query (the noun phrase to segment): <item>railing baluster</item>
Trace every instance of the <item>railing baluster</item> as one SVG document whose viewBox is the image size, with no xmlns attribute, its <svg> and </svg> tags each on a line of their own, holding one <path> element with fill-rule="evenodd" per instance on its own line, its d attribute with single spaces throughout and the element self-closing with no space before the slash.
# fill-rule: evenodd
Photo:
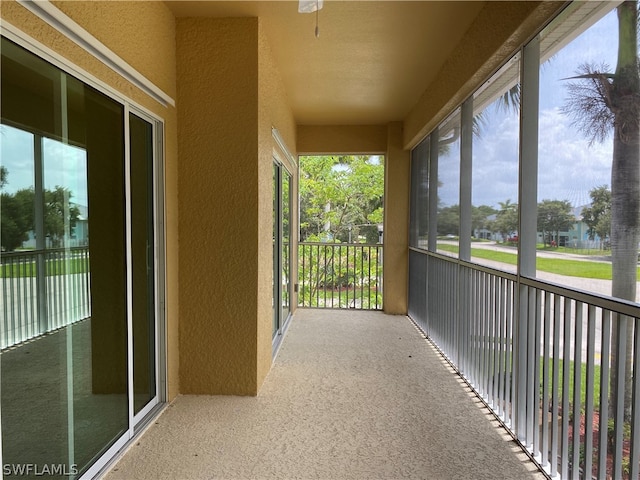
<svg viewBox="0 0 640 480">
<path fill-rule="evenodd" d="M 572 430 L 573 434 L 572 451 L 572 478 L 578 480 L 580 471 L 580 451 L 581 411 L 581 382 L 582 358 L 583 302 L 576 302 L 574 319 L 575 337 L 573 344 L 574 352 L 574 377 L 572 402 L 573 404 L 573 425 Z"/>
<path fill-rule="evenodd" d="M 550 455 L 551 469 L 551 476 L 555 477 L 558 471 L 558 452 L 560 440 L 559 409 L 560 375 L 559 376 L 560 364 L 560 349 L 561 315 L 561 297 L 554 293 L 554 308 L 553 347 L 553 370 L 552 377 L 553 381 L 552 394 L 552 414 L 551 418 L 552 426 L 552 442 Z"/>
<path fill-rule="evenodd" d="M 9 252 L 0 254 L 2 267 L 0 273 L 3 318 L 0 325 L 0 348 L 4 349 L 89 317 L 90 313 L 90 275 L 88 247 L 75 247 L 68 249 L 35 250 L 24 252 Z"/>
<path fill-rule="evenodd" d="M 616 369 L 616 385 L 613 386 L 615 394 L 616 403 L 614 406 L 615 417 L 614 418 L 614 438 L 613 479 L 622 478 L 622 464 L 623 452 L 624 430 L 624 410 L 625 376 L 626 336 L 627 325 L 629 320 L 627 316 L 618 314 L 615 319 L 617 323 L 617 336 L 613 340 L 616 346 L 615 352 L 617 361 L 612 367 Z"/>
<path fill-rule="evenodd" d="M 569 430 L 570 394 L 569 389 L 570 379 L 571 323 L 571 300 L 565 298 L 564 305 L 564 322 L 563 345 L 563 356 L 562 361 L 563 367 L 562 390 L 562 431 L 561 454 L 561 474 L 562 478 L 568 478 L 569 458 Z"/>
<path fill-rule="evenodd" d="M 513 425 L 512 419 L 513 415 L 512 403 L 514 398 L 513 391 L 514 382 L 512 382 L 513 362 L 513 327 L 512 320 L 513 322 L 514 294 L 515 289 L 513 281 L 509 281 L 506 299 L 507 302 L 505 311 L 506 313 L 505 322 L 506 326 L 505 373 L 505 418 L 507 425 Z"/>
<path fill-rule="evenodd" d="M 587 322 L 587 341 L 586 364 L 586 383 L 585 388 L 586 392 L 585 403 L 585 423 L 584 476 L 590 476 L 593 469 L 593 424 L 595 387 L 594 376 L 596 349 L 595 351 L 596 311 L 595 305 L 588 305 Z"/>
<path fill-rule="evenodd" d="M 632 319 L 634 323 L 633 360 L 633 386 L 632 405 L 631 446 L 629 463 L 630 467 L 630 471 L 629 478 L 637 479 L 639 475 L 640 449 L 640 380 L 637 369 L 640 364 L 640 331 L 639 318 Z"/>
<path fill-rule="evenodd" d="M 547 468 L 549 461 L 549 391 L 550 393 L 549 382 L 550 378 L 549 373 L 550 348 L 551 340 L 551 294 L 548 292 L 544 292 L 544 313 L 543 320 L 544 324 L 543 331 L 543 363 L 542 368 L 543 384 L 541 406 L 542 410 L 541 414 L 542 418 L 541 447 L 541 465 Z"/>
<path fill-rule="evenodd" d="M 339 272 L 338 279 L 337 287 L 338 291 L 338 298 L 339 299 L 338 303 L 340 307 L 342 304 L 342 247 L 341 243 L 338 247 L 338 274 Z"/>
<path fill-rule="evenodd" d="M 532 435 L 533 453 L 536 457 L 540 455 L 540 425 L 544 419 L 543 415 L 541 398 L 540 359 L 540 341 L 542 337 L 542 292 L 538 289 L 531 289 L 533 293 L 529 296 L 535 303 L 533 307 L 535 314 L 535 323 L 534 334 L 531 342 L 532 350 L 532 354 L 530 358 L 533 368 L 532 378 L 533 390 L 533 402 L 531 406 L 531 412 L 533 417 L 532 424 Z"/>
<path fill-rule="evenodd" d="M 538 381 L 534 375 L 535 370 L 534 365 L 539 360 L 534 353 L 538 350 L 535 345 L 536 341 L 535 335 L 536 331 L 536 306 L 535 302 L 536 296 L 536 291 L 532 288 L 528 288 L 526 294 L 526 308 L 528 320 L 526 323 L 527 327 L 526 362 L 526 368 L 522 371 L 526 372 L 526 385 L 525 430 L 526 446 L 535 453 L 535 447 L 534 424 L 536 417 L 535 413 L 536 407 L 534 391 L 538 385 Z"/>
<path fill-rule="evenodd" d="M 498 416 L 504 418 L 506 395 L 505 391 L 506 369 L 506 357 L 505 359 L 506 337 L 505 306 L 508 282 L 505 278 L 500 278 L 500 296 L 498 316 L 499 325 L 498 332 L 499 336 L 498 361 Z"/>
<path fill-rule="evenodd" d="M 322 279 L 323 301 L 323 307 L 327 308 L 327 246 L 323 244 L 322 252 L 322 256 L 324 260 L 322 264 Z M 319 257 L 320 259 L 320 254 Z"/>
<path fill-rule="evenodd" d="M 604 480 L 607 478 L 608 433 L 609 395 L 610 369 L 611 331 L 611 312 L 608 310 L 603 310 L 602 315 L 601 369 L 600 388 L 600 411 L 599 426 L 598 455 L 598 480 Z"/>
</svg>

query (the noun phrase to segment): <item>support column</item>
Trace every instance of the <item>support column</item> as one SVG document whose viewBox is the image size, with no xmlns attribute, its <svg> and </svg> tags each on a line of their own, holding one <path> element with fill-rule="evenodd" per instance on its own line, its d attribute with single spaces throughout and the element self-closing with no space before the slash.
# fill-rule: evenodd
<svg viewBox="0 0 640 480">
<path fill-rule="evenodd" d="M 265 190 L 271 188 L 271 162 L 262 166 L 268 178 L 260 177 L 258 114 L 259 110 L 258 81 L 259 69 L 258 18 L 186 18 L 177 20 L 176 30 L 178 85 L 177 93 L 178 123 L 181 127 L 178 143 L 180 159 L 178 170 L 180 198 L 179 206 L 180 258 L 180 391 L 185 394 L 213 394 L 256 395 L 259 388 L 258 357 L 263 345 L 271 349 L 270 323 L 260 324 L 258 294 L 272 295 L 260 282 L 260 207 L 270 208 L 271 202 L 260 202 L 261 181 Z M 270 312 L 264 318 L 270 322 Z"/>
<path fill-rule="evenodd" d="M 408 310 L 408 238 L 410 191 L 410 151 L 404 149 L 402 144 L 403 136 L 402 123 L 395 122 L 388 125 L 387 150 L 385 172 L 384 233 L 383 305 L 385 313 L 406 315 Z"/>
<path fill-rule="evenodd" d="M 528 438 L 526 426 L 527 416 L 527 390 L 528 322 L 534 320 L 529 317 L 529 300 L 528 287 L 520 283 L 521 276 L 535 277 L 536 273 L 537 209 L 538 148 L 539 69 L 540 50 L 538 38 L 534 38 L 523 50 L 522 73 L 521 120 L 519 182 L 519 227 L 518 234 L 519 240 L 518 263 L 518 314 L 514 326 L 514 369 L 513 376 L 516 390 L 515 407 L 515 431 L 519 439 L 527 446 L 532 442 L 532 438 Z"/>
<path fill-rule="evenodd" d="M 470 259 L 472 224 L 471 212 L 472 180 L 472 153 L 473 131 L 473 97 L 471 97 L 462 105 L 461 112 L 461 141 L 460 164 L 460 194 L 459 201 L 460 215 L 459 238 L 459 259 L 469 261 Z"/>
</svg>

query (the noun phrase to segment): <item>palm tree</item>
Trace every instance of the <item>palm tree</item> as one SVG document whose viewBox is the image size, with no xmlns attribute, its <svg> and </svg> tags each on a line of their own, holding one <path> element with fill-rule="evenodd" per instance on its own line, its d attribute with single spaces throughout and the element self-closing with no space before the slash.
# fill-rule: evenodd
<svg viewBox="0 0 640 480">
<path fill-rule="evenodd" d="M 573 116 L 575 125 L 593 142 L 604 140 L 613 130 L 613 154 L 611 176 L 612 205 L 611 210 L 611 240 L 613 277 L 612 284 L 612 296 L 636 302 L 638 247 L 640 239 L 640 78 L 638 58 L 638 6 L 636 1 L 625 1 L 617 7 L 619 46 L 615 73 L 608 72 L 607 66 L 582 65 L 579 74 L 569 86 L 569 100 L 564 110 Z M 628 321 L 626 335 L 625 404 L 625 419 L 630 419 L 632 390 L 631 381 L 633 322 Z M 615 397 L 616 371 L 612 368 L 611 395 L 610 407 L 615 408 Z M 617 348 L 612 348 L 612 365 L 616 364 L 618 356 Z M 617 322 L 613 322 L 613 339 L 617 338 Z"/>
</svg>

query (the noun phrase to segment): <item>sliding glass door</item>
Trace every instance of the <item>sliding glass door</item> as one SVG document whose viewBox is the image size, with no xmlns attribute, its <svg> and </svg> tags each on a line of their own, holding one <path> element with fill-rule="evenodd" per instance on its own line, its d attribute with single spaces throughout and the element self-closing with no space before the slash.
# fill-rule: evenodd
<svg viewBox="0 0 640 480">
<path fill-rule="evenodd" d="M 290 232 L 291 218 L 291 190 L 292 186 L 291 175 L 282 164 L 276 161 L 273 168 L 274 175 L 273 180 L 273 257 L 274 261 L 273 302 L 273 337 L 276 342 L 291 314 L 290 294 L 291 284 L 290 280 L 291 264 Z"/>
<path fill-rule="evenodd" d="M 3 37 L 1 73 L 0 177 L 1 259 L 0 282 L 0 408 L 3 478 L 49 476 L 73 479 L 88 471 L 112 446 L 133 434 L 136 425 L 160 401 L 158 343 L 162 314 L 157 307 L 159 286 L 159 236 L 156 167 L 159 151 L 159 122 L 68 74 Z"/>
<path fill-rule="evenodd" d="M 157 341 L 155 301 L 156 280 L 154 218 L 154 123 L 130 112 L 129 117 L 130 147 L 131 215 L 131 251 L 132 325 L 133 375 L 133 412 L 136 417 L 157 403 Z"/>
</svg>

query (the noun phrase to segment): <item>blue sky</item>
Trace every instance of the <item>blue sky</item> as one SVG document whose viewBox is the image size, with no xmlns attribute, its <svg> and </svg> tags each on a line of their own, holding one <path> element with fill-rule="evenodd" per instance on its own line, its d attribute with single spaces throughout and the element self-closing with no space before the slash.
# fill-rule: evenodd
<svg viewBox="0 0 640 480">
<path fill-rule="evenodd" d="M 589 190 L 600 185 L 610 185 L 610 175 L 612 151 L 612 139 L 589 146 L 589 141 L 571 125 L 571 118 L 561 111 L 566 101 L 568 78 L 574 76 L 579 66 L 584 63 L 600 64 L 607 63 L 613 71 L 615 67 L 617 47 L 617 17 L 612 11 L 548 60 L 540 69 L 539 158 L 538 185 L 538 200 L 548 199 L 569 200 L 575 207 L 590 203 Z M 498 207 L 498 202 L 508 199 L 517 203 L 517 172 L 519 121 L 517 114 L 505 112 L 490 106 L 485 111 L 486 124 L 483 129 L 481 138 L 474 138 L 473 204 Z M 458 181 L 459 172 L 455 169 L 447 169 L 440 166 L 440 180 L 442 184 L 439 194 L 444 205 L 458 204 L 458 190 L 454 187 Z"/>
<path fill-rule="evenodd" d="M 57 186 L 62 186 L 69 189 L 72 194 L 72 202 L 88 207 L 87 191 L 86 152 L 82 149 L 53 140 L 45 138 L 43 143 L 44 169 L 44 185 L 46 189 L 52 190 Z M 3 124 L 0 128 L 0 162 L 8 171 L 7 184 L 2 191 L 8 193 L 13 193 L 18 190 L 34 186 L 33 135 Z"/>
</svg>

